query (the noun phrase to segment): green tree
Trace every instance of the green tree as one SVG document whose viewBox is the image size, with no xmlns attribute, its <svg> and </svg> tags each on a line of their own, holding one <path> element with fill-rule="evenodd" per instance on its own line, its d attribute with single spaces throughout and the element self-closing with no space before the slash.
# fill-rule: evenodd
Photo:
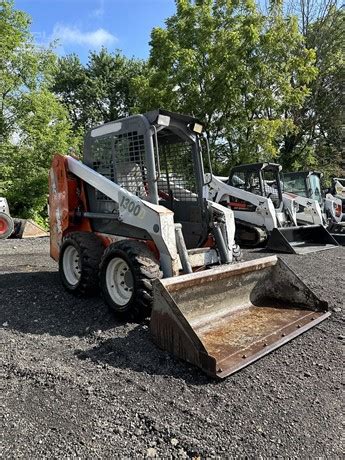
<svg viewBox="0 0 345 460">
<path fill-rule="evenodd" d="M 134 77 L 144 73 L 146 69 L 146 65 L 142 60 L 130 59 L 124 56 L 120 52 L 110 53 L 104 48 L 97 52 L 91 52 L 87 63 L 84 67 L 76 55 L 70 55 L 59 59 L 54 83 L 52 89 L 68 110 L 71 119 L 75 130 L 84 130 L 95 124 L 107 122 L 130 115 L 132 107 L 136 106 L 137 98 L 131 83 Z"/>
<path fill-rule="evenodd" d="M 299 20 L 301 31 L 305 37 L 307 46 L 316 50 L 316 66 L 318 71 L 317 78 L 310 84 L 310 93 L 301 108 L 293 112 L 294 123 L 297 127 L 296 131 L 286 136 L 282 153 L 281 160 L 286 168 L 297 169 L 319 168 L 328 175 L 337 174 L 344 174 L 345 165 L 344 130 L 345 119 L 344 114 L 345 101 L 344 97 L 345 93 L 344 83 L 345 79 L 345 46 L 344 42 L 345 28 L 345 13 L 343 9 L 337 7 L 337 1 L 322 1 L 317 5 L 301 0 L 298 6 L 294 4 L 294 9 L 299 16 Z"/>
<path fill-rule="evenodd" d="M 55 56 L 51 49 L 41 49 L 34 45 L 29 29 L 30 19 L 25 13 L 15 10 L 12 0 L 0 0 L 0 7 L 0 196 L 7 196 L 13 215 L 41 219 L 45 215 L 48 187 L 48 172 L 52 155 L 57 152 L 66 152 L 69 146 L 76 145 L 77 141 L 72 133 L 66 110 L 52 93 L 47 89 L 52 82 L 52 76 L 56 60 Z"/>
<path fill-rule="evenodd" d="M 299 31 L 296 19 L 292 17 L 284 18 L 281 2 L 272 2 L 269 12 L 265 15 L 259 11 L 253 0 L 176 0 L 176 14 L 166 20 L 166 29 L 157 28 L 152 31 L 150 61 L 151 69 L 148 77 L 140 76 L 134 81 L 141 103 L 140 110 L 146 110 L 159 105 L 175 110 L 192 113 L 206 122 L 216 166 L 228 168 L 229 163 L 238 163 L 273 158 L 277 156 L 285 134 L 294 131 L 295 127 L 291 109 L 300 107 L 309 93 L 308 84 L 315 78 L 314 51 L 307 48 Z"/>
</svg>

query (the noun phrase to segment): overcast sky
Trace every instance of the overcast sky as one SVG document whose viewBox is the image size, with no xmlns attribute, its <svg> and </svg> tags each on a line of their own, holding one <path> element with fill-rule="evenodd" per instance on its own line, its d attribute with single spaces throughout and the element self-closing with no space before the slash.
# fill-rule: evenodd
<svg viewBox="0 0 345 460">
<path fill-rule="evenodd" d="M 154 26 L 164 26 L 164 20 L 175 12 L 175 0 L 15 0 L 15 8 L 27 12 L 32 18 L 31 30 L 38 44 L 47 44 L 53 40 L 58 39 L 60 44 L 56 51 L 60 54 L 66 54 L 76 52 L 84 63 L 87 59 L 89 50 L 96 50 L 103 46 L 111 50 L 120 49 L 129 57 L 135 56 L 141 58 L 148 58 L 150 33 Z"/>
</svg>

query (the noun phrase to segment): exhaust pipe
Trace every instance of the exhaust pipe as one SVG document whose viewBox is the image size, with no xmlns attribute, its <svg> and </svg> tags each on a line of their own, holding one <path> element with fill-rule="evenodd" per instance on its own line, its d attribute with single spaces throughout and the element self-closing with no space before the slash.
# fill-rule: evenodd
<svg viewBox="0 0 345 460">
<path fill-rule="evenodd" d="M 222 266 L 201 272 L 153 281 L 154 299 L 150 326 L 153 339 L 159 347 L 196 366 L 212 377 L 223 378 L 239 370 L 289 341 L 330 316 L 327 303 L 318 299 L 315 295 L 287 265 L 275 256 L 230 266 Z"/>
</svg>

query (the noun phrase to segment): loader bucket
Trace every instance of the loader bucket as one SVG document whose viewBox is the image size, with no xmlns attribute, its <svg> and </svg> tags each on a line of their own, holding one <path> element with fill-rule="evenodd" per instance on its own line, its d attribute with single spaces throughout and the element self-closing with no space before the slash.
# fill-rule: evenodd
<svg viewBox="0 0 345 460">
<path fill-rule="evenodd" d="M 319 300 L 307 286 L 280 260 L 276 256 L 272 256 L 253 261 L 219 267 L 205 271 L 154 281 L 153 286 L 154 300 L 150 326 L 153 339 L 159 347 L 172 353 L 176 356 L 199 367 L 206 373 L 213 377 L 223 378 L 241 369 L 304 332 L 329 316 L 327 302 Z"/>
<path fill-rule="evenodd" d="M 302 226 L 279 228 L 275 228 L 271 233 L 266 246 L 266 249 L 274 252 L 278 252 L 296 254 L 305 254 L 327 249 L 332 249 L 339 244 L 323 225 L 309 225 L 307 226 Z"/>
<path fill-rule="evenodd" d="M 24 219 L 14 219 L 14 232 L 12 236 L 14 238 L 32 238 L 39 237 L 48 236 L 47 232 L 32 220 Z"/>
</svg>

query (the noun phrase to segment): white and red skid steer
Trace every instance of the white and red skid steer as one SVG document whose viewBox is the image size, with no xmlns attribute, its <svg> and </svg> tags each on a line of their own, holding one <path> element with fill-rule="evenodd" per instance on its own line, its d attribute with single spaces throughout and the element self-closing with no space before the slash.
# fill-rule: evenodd
<svg viewBox="0 0 345 460">
<path fill-rule="evenodd" d="M 86 295 L 101 291 L 106 302 L 118 317 L 138 319 L 151 315 L 151 332 L 155 342 L 178 357 L 196 365 L 211 376 L 222 378 L 242 368 L 312 327 L 329 316 L 327 303 L 319 298 L 276 255 L 248 262 L 238 262 L 241 253 L 234 241 L 235 227 L 233 211 L 219 204 L 202 198 L 205 179 L 202 157 L 202 124 L 195 118 L 159 109 L 142 115 L 135 115 L 91 129 L 86 136 L 82 162 L 69 156 L 55 155 L 49 177 L 50 241 L 51 255 L 58 263 L 62 283 L 68 292 Z"/>
</svg>

